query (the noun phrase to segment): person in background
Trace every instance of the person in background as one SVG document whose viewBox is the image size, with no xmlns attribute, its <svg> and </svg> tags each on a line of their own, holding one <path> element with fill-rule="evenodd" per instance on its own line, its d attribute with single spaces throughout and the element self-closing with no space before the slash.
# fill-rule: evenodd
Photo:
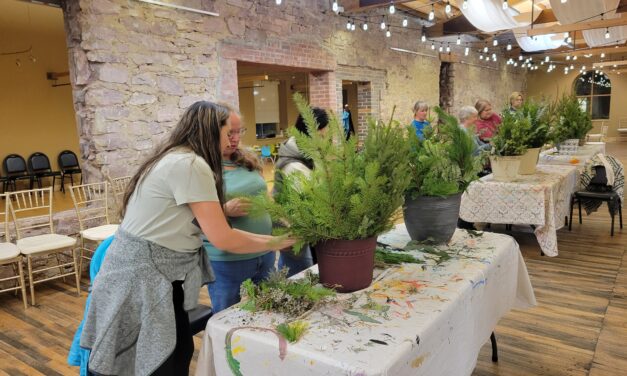
<svg viewBox="0 0 627 376">
<path fill-rule="evenodd" d="M 485 100 L 478 100 L 475 105 L 475 109 L 477 110 L 478 114 L 478 118 L 476 122 L 476 131 L 478 136 L 480 140 L 486 143 L 492 138 L 501 122 L 501 117 L 492 111 L 492 107 L 489 101 Z"/>
<path fill-rule="evenodd" d="M 510 95 L 509 100 L 510 106 L 509 110 L 510 112 L 514 112 L 519 111 L 522 107 L 524 99 L 523 98 L 522 94 L 519 92 L 515 91 Z"/>
<path fill-rule="evenodd" d="M 314 168 L 314 164 L 312 160 L 303 155 L 298 146 L 294 137 L 290 137 L 286 142 L 282 144 L 278 152 L 278 158 L 275 164 L 275 184 L 273 190 L 273 195 L 275 198 L 280 194 L 283 176 L 298 173 L 309 176 Z M 306 244 L 301 250 L 298 255 L 291 251 L 283 251 L 280 255 L 278 265 L 279 270 L 287 266 L 289 277 L 312 266 L 314 262 L 312 251 L 310 246 Z M 329 121 L 328 115 L 324 109 L 314 107 L 312 110 L 318 126 L 318 132 L 326 132 Z M 303 116 L 299 115 L 295 124 L 296 129 L 305 135 L 309 135 L 309 131 L 304 121 Z"/>
<path fill-rule="evenodd" d="M 250 201 L 244 197 L 253 197 L 263 193 L 267 193 L 267 185 L 262 175 L 262 165 L 256 154 L 240 147 L 240 140 L 247 129 L 242 127 L 241 116 L 236 110 L 231 109 L 230 118 L 231 129 L 228 134 L 229 143 L 223 154 L 222 164 L 226 198 L 233 197 L 226 202 L 225 209 L 225 214 L 233 228 L 257 234 L 270 235 L 272 231 L 272 221 L 268 213 L 249 217 Z M 217 313 L 241 301 L 240 292 L 240 287 L 243 281 L 250 278 L 254 283 L 258 283 L 265 279 L 274 270 L 275 252 L 267 250 L 257 253 L 234 253 L 218 249 L 203 236 L 203 245 L 209 257 L 216 280 L 208 284 L 208 288 L 213 312 Z"/>
<path fill-rule="evenodd" d="M 342 116 L 342 120 L 344 132 L 347 141 L 350 137 L 355 134 L 355 132 L 352 120 L 352 115 L 350 111 L 349 106 L 348 104 L 345 104 L 343 109 Z"/>
<path fill-rule="evenodd" d="M 429 107 L 426 102 L 420 101 L 416 101 L 413 107 L 414 119 L 412 122 L 412 126 L 415 128 L 416 134 L 420 140 L 424 139 L 423 131 L 424 127 L 428 126 L 430 124 L 427 118 Z"/>
<path fill-rule="evenodd" d="M 200 238 L 202 232 L 217 248 L 236 253 L 257 253 L 271 249 L 280 249 L 293 246 L 294 240 L 250 233 L 229 227 L 222 207 L 226 202 L 223 189 L 222 156 L 229 144 L 230 118 L 231 111 L 224 106 L 200 100 L 191 105 L 184 113 L 169 137 L 140 166 L 128 185 L 122 204 L 122 222 L 108 250 L 93 286 L 79 345 L 91 351 L 89 358 L 89 372 L 102 375 L 187 375 L 194 350 L 194 345 L 187 311 L 196 307 L 201 286 L 212 281 L 214 277 Z"/>
<path fill-rule="evenodd" d="M 478 113 L 474 106 L 463 106 L 460 110 L 458 116 L 460 125 L 466 132 L 470 134 L 475 144 L 475 150 L 474 154 L 477 155 L 482 151 L 487 150 L 491 147 L 489 143 L 485 143 L 479 139 L 475 131 L 475 125 L 478 118 Z"/>
</svg>

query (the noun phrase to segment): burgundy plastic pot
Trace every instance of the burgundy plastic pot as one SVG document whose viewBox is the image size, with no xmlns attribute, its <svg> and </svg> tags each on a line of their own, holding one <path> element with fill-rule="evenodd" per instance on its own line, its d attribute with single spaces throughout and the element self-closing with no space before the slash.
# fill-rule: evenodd
<svg viewBox="0 0 627 376">
<path fill-rule="evenodd" d="M 325 287 L 333 288 L 339 292 L 351 292 L 363 289 L 369 286 L 372 282 L 374 265 L 374 256 L 376 245 L 376 236 L 371 238 L 352 240 L 329 240 L 316 244 L 315 249 L 317 256 L 319 271 L 320 281 Z"/>
</svg>

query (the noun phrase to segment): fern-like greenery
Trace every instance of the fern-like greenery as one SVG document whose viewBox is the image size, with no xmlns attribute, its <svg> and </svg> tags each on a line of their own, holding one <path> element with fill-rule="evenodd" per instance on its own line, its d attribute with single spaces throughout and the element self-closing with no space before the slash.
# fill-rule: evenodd
<svg viewBox="0 0 627 376">
<path fill-rule="evenodd" d="M 556 122 L 550 131 L 550 137 L 553 142 L 558 143 L 562 142 L 568 139 L 583 139 L 592 128 L 592 124 L 590 114 L 582 109 L 578 99 L 574 94 L 570 95 L 564 94 L 556 106 Z"/>
<path fill-rule="evenodd" d="M 282 323 L 277 326 L 276 329 L 288 342 L 293 343 L 297 342 L 306 332 L 309 326 L 307 322 L 299 320 L 296 321 L 283 323 Z"/>
<path fill-rule="evenodd" d="M 283 176 L 281 188 L 273 201 L 264 196 L 256 199 L 253 204 L 265 210 L 274 218 L 288 224 L 284 231 L 299 239 L 294 249 L 299 249 L 304 244 L 312 244 L 329 239 L 353 240 L 373 237 L 391 229 L 397 209 L 402 205 L 404 192 L 410 181 L 408 162 L 409 145 L 404 136 L 405 130 L 392 120 L 387 124 L 380 124 L 371 118 L 368 122 L 368 133 L 361 149 L 357 150 L 356 138 L 345 141 L 338 119 L 332 113 L 326 134 L 319 134 L 312 111 L 301 96 L 296 93 L 294 100 L 308 127 L 310 138 L 291 127 L 289 134 L 294 137 L 301 152 L 314 161 L 315 168 L 309 177 L 296 173 Z"/>
<path fill-rule="evenodd" d="M 493 146 L 492 153 L 497 156 L 517 156 L 525 153 L 530 141 L 532 130 L 531 120 L 529 116 L 523 116 L 517 112 L 512 112 L 505 110 L 502 114 L 502 121 L 495 134 L 490 141 Z"/>
<path fill-rule="evenodd" d="M 283 313 L 291 317 L 296 317 L 301 315 L 314 307 L 314 305 L 335 296 L 335 291 L 321 286 L 319 283 L 318 276 L 310 272 L 306 272 L 305 278 L 299 279 L 287 279 L 287 268 L 281 270 L 271 273 L 267 279 L 256 286 L 250 279 L 245 280 L 240 287 L 240 293 L 243 302 L 241 306 L 242 309 L 252 311 L 267 311 Z"/>
<path fill-rule="evenodd" d="M 411 181 L 407 193 L 413 197 L 420 196 L 448 196 L 464 191 L 469 184 L 477 178 L 477 174 L 482 168 L 482 157 L 474 154 L 476 145 L 471 135 L 459 125 L 458 120 L 453 116 L 447 114 L 438 107 L 434 107 L 440 120 L 440 125 L 430 126 L 424 132 L 425 138 L 423 142 L 411 132 L 409 136 L 411 148 L 410 153 Z"/>
<path fill-rule="evenodd" d="M 555 121 L 554 105 L 550 103 L 542 103 L 531 100 L 526 100 L 518 113 L 529 120 L 531 127 L 528 137 L 527 144 L 527 148 L 540 148 L 547 142 L 549 129 Z"/>
</svg>

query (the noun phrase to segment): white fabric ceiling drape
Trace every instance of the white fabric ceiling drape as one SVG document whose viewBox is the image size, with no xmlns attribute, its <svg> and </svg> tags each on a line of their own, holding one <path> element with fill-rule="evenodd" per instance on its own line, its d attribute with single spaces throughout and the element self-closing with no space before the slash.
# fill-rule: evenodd
<svg viewBox="0 0 627 376">
<path fill-rule="evenodd" d="M 565 44 L 564 39 L 561 35 L 550 34 L 544 35 L 540 35 L 533 37 L 529 37 L 524 34 L 520 33 L 514 32 L 517 42 L 521 48 L 525 51 L 529 52 L 546 50 L 553 49 L 557 48 Z"/>
<path fill-rule="evenodd" d="M 501 30 L 512 29 L 527 26 L 530 22 L 517 22 L 513 17 L 513 9 L 503 10 L 502 8 L 503 0 L 467 0 L 468 5 L 466 10 L 462 7 L 463 0 L 459 0 L 458 4 L 463 14 L 470 23 L 478 29 L 487 32 L 493 32 Z"/>
<path fill-rule="evenodd" d="M 605 13 L 603 19 L 609 19 L 619 17 L 615 12 L 620 0 L 571 0 L 562 4 L 560 0 L 550 0 L 551 7 L 558 21 L 563 25 L 594 20 L 601 20 L 600 13 Z M 627 40 L 627 26 L 609 27 L 610 36 L 609 40 L 605 38 L 606 29 L 596 29 L 583 31 L 583 35 L 586 42 L 590 47 L 607 46 L 609 45 L 622 44 Z"/>
</svg>

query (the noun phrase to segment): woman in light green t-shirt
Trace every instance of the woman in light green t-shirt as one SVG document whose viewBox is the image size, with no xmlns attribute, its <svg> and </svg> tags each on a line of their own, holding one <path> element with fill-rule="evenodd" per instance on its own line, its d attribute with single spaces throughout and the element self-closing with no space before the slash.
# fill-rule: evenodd
<svg viewBox="0 0 627 376">
<path fill-rule="evenodd" d="M 245 131 L 241 124 L 241 117 L 236 111 L 232 111 L 230 117 L 231 129 L 229 135 L 229 145 L 223 154 L 223 173 L 226 197 L 234 197 L 225 204 L 225 212 L 228 217 L 233 228 L 255 233 L 267 235 L 271 234 L 272 228 L 272 221 L 268 214 L 252 217 L 247 214 L 250 206 L 249 200 L 237 196 L 245 196 L 252 197 L 267 192 L 267 185 L 261 173 L 263 169 L 257 155 L 239 147 L 240 138 Z M 235 304 L 241 300 L 240 293 L 240 286 L 243 281 L 250 278 L 253 282 L 258 283 L 265 279 L 274 268 L 275 253 L 271 251 L 266 251 L 258 253 L 239 254 L 221 250 L 205 239 L 204 246 L 209 256 L 216 279 L 208 285 L 209 292 L 214 313 L 218 312 Z"/>
<path fill-rule="evenodd" d="M 226 219 L 223 206 L 226 202 L 223 190 L 222 155 L 229 145 L 230 111 L 228 107 L 200 100 L 189 107 L 164 143 L 142 164 L 130 182 L 123 199 L 122 212 L 124 218 L 103 262 L 100 273 L 95 281 L 89 309 L 80 345 L 91 349 L 89 369 L 94 373 L 115 374 L 117 370 L 133 367 L 151 374 L 187 374 L 193 351 L 193 341 L 186 309 L 194 308 L 197 296 L 187 296 L 210 278 L 211 269 L 206 261 L 200 235 L 204 234 L 213 245 L 234 254 L 256 254 L 293 245 L 292 240 L 257 234 L 231 228 Z M 140 288 L 146 281 L 154 284 L 149 288 Z M 171 322 L 163 322 L 160 318 L 174 316 Z M 120 288 L 120 286 L 135 286 L 136 288 Z"/>
</svg>

